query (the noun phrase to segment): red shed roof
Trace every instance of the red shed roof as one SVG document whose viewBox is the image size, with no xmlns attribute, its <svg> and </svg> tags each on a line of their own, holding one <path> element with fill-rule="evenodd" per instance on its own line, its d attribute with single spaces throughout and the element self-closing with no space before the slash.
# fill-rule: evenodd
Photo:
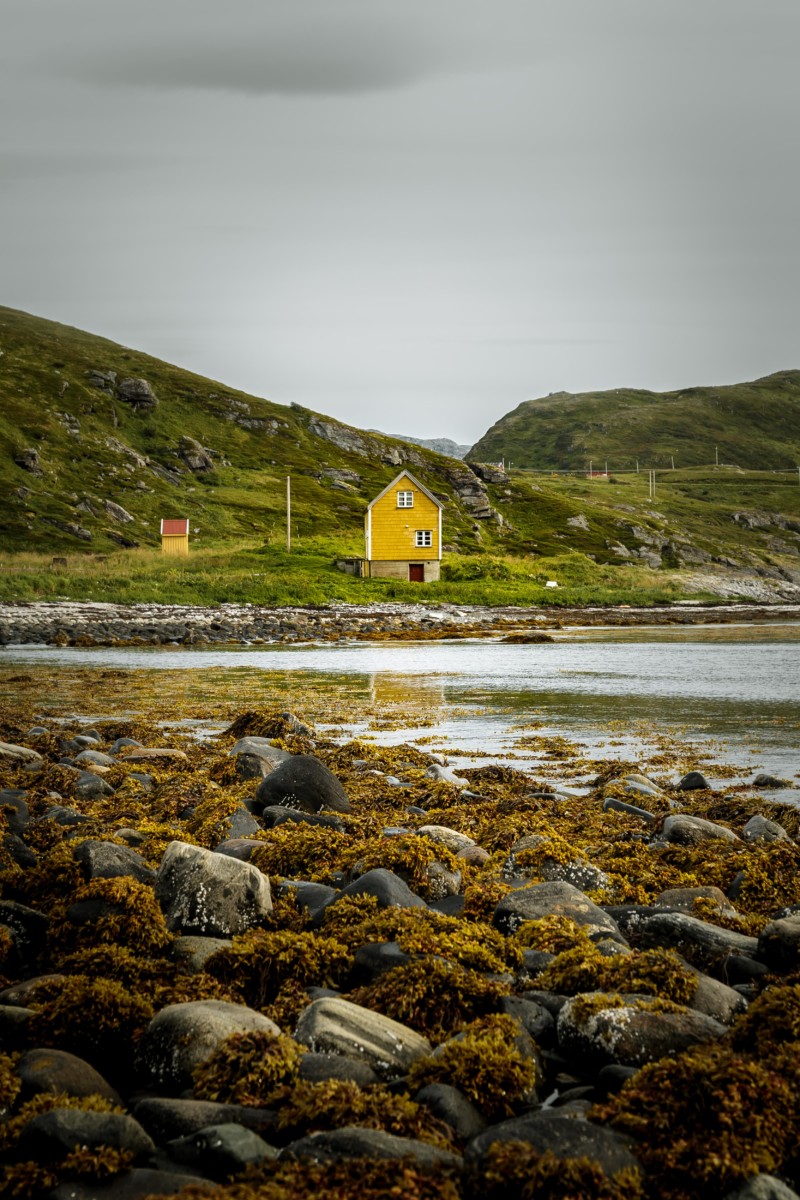
<svg viewBox="0 0 800 1200">
<path fill-rule="evenodd" d="M 180 535 L 188 535 L 189 531 L 189 519 L 161 519 L 161 535 L 173 536 Z"/>
</svg>

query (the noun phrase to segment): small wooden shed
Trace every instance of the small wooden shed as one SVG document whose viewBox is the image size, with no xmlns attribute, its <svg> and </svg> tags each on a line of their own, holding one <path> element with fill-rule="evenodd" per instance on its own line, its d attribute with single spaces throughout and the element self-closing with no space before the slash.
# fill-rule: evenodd
<svg viewBox="0 0 800 1200">
<path fill-rule="evenodd" d="M 181 519 L 161 519 L 162 552 L 169 555 L 189 555 L 189 519 L 179 518 Z"/>
</svg>

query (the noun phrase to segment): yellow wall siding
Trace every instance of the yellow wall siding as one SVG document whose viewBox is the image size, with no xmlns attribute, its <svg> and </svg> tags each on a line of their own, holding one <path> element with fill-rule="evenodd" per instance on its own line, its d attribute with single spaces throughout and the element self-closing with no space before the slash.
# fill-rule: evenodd
<svg viewBox="0 0 800 1200">
<path fill-rule="evenodd" d="M 162 551 L 168 555 L 189 555 L 189 542 L 188 535 L 162 535 Z"/>
<path fill-rule="evenodd" d="M 371 560 L 391 560 L 422 561 L 441 558 L 439 539 L 439 507 L 408 480 L 400 479 L 385 496 L 375 502 L 371 510 L 371 547 L 368 553 Z M 413 508 L 397 508 L 397 491 L 410 491 L 414 494 Z M 431 547 L 419 547 L 415 545 L 415 534 L 417 530 L 431 530 L 432 542 Z"/>
</svg>

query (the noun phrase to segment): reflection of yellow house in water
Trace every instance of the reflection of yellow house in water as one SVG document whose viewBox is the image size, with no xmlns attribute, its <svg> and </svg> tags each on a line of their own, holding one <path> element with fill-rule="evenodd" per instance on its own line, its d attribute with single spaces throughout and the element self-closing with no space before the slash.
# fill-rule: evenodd
<svg viewBox="0 0 800 1200">
<path fill-rule="evenodd" d="M 365 517 L 366 552 L 364 570 L 366 576 L 425 582 L 439 580 L 442 542 L 442 503 L 409 472 L 403 471 L 369 504 Z"/>
<path fill-rule="evenodd" d="M 399 719 L 407 716 L 409 725 L 414 725 L 421 719 L 439 719 L 445 702 L 444 680 L 440 677 L 377 672 L 369 677 L 370 703 L 373 708 L 384 708 L 387 716 L 397 713 Z"/>
</svg>

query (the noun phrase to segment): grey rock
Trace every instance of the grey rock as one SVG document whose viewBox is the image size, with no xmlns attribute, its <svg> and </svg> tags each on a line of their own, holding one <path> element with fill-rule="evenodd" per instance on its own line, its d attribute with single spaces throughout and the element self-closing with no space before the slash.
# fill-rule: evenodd
<svg viewBox="0 0 800 1200">
<path fill-rule="evenodd" d="M 273 769 L 273 765 L 266 759 L 259 755 L 247 753 L 241 753 L 236 756 L 235 766 L 237 778 L 242 781 L 253 779 L 261 780 Z"/>
<path fill-rule="evenodd" d="M 691 816 L 687 814 L 680 813 L 668 816 L 664 822 L 662 835 L 665 841 L 681 845 L 696 845 L 704 841 L 719 840 L 730 842 L 737 842 L 741 840 L 732 830 L 702 818 Z"/>
<path fill-rule="evenodd" d="M 256 792 L 256 802 L 264 808 L 277 805 L 314 813 L 324 809 L 345 813 L 350 812 L 350 805 L 341 783 L 331 771 L 313 755 L 295 755 L 276 767 L 261 783 Z"/>
<path fill-rule="evenodd" d="M 411 891 L 405 881 L 386 868 L 376 868 L 365 873 L 350 883 L 340 892 L 338 897 L 364 895 L 376 896 L 380 907 L 390 907 L 394 906 L 406 908 L 419 907 L 427 907 L 424 900 Z"/>
<path fill-rule="evenodd" d="M 277 1158 L 278 1151 L 254 1131 L 234 1123 L 207 1126 L 195 1132 L 169 1141 L 167 1147 L 170 1157 L 179 1163 L 197 1168 L 204 1174 L 221 1181 L 251 1165 L 269 1158 Z"/>
<path fill-rule="evenodd" d="M 51 805 L 43 814 L 43 819 L 51 820 L 60 825 L 68 827 L 87 823 L 90 819 L 79 812 L 70 806 L 58 805 Z"/>
<path fill-rule="evenodd" d="M 304 823 L 319 827 L 325 827 L 340 831 L 344 830 L 344 825 L 340 818 L 330 813 L 312 813 L 278 805 L 266 807 L 262 810 L 260 819 L 264 828 L 273 828 L 286 823 Z"/>
<path fill-rule="evenodd" d="M 83 867 L 88 879 L 130 877 L 138 881 L 153 884 L 157 873 L 150 868 L 140 854 L 130 847 L 100 840 L 86 839 L 74 848 L 74 857 Z"/>
<path fill-rule="evenodd" d="M 231 947 L 232 943 L 229 939 L 191 935 L 184 935 L 176 938 L 172 945 L 172 955 L 181 968 L 193 974 L 203 971 L 207 961 L 217 952 Z"/>
<path fill-rule="evenodd" d="M 409 1159 L 421 1166 L 448 1166 L 457 1167 L 461 1165 L 461 1157 L 427 1143 L 386 1133 L 382 1131 L 353 1126 L 347 1126 L 336 1130 L 313 1133 L 290 1144 L 280 1154 L 280 1158 L 299 1159 L 310 1159 L 322 1163 L 351 1158 L 386 1159 Z"/>
<path fill-rule="evenodd" d="M 119 399 L 130 405 L 134 411 L 142 413 L 150 411 L 157 406 L 158 400 L 149 382 L 143 379 L 127 377 L 121 380 L 116 389 L 116 393 Z"/>
<path fill-rule="evenodd" d="M 642 918 L 639 924 L 641 943 L 645 947 L 660 946 L 676 948 L 686 945 L 721 954 L 738 953 L 754 958 L 760 946 L 757 939 L 700 920 L 687 914 L 671 912 L 660 913 L 656 912 Z"/>
<path fill-rule="evenodd" d="M 207 1060 L 222 1041 L 233 1034 L 254 1031 L 277 1035 L 280 1031 L 274 1023 L 262 1014 L 244 1005 L 212 1000 L 187 1002 L 167 1006 L 159 1011 L 146 1028 L 139 1043 L 137 1057 L 139 1069 L 146 1084 L 168 1091 L 179 1091 L 191 1085 L 193 1072 L 199 1064 Z"/>
<path fill-rule="evenodd" d="M 178 447 L 178 454 L 190 471 L 195 472 L 206 472 L 214 469 L 214 463 L 209 451 L 193 438 L 186 435 L 180 439 Z"/>
<path fill-rule="evenodd" d="M 419 1090 L 413 1097 L 414 1102 L 426 1106 L 434 1116 L 448 1124 L 455 1132 L 460 1141 L 466 1142 L 480 1134 L 486 1127 L 486 1122 L 476 1107 L 457 1088 L 441 1083 L 427 1085 Z"/>
<path fill-rule="evenodd" d="M 734 1190 L 725 1194 L 723 1200 L 799 1200 L 797 1193 L 780 1180 L 771 1175 L 761 1174 L 752 1177 Z"/>
<path fill-rule="evenodd" d="M 552 1045 L 555 1039 L 555 1023 L 552 1015 L 544 1006 L 537 1002 L 520 996 L 512 995 L 503 997 L 500 1002 L 500 1011 L 514 1018 L 537 1044 L 546 1047 Z"/>
<path fill-rule="evenodd" d="M 616 922 L 600 908 L 594 904 L 578 889 L 568 882 L 557 881 L 533 885 L 510 893 L 500 901 L 493 913 L 492 923 L 503 932 L 512 933 L 525 921 L 544 917 L 552 914 L 568 917 L 586 929 L 592 938 L 611 937 L 621 942 L 625 941 Z"/>
<path fill-rule="evenodd" d="M 436 825 L 426 825 L 417 829 L 416 834 L 427 838 L 438 844 L 444 845 L 448 849 L 455 854 L 477 846 L 474 840 L 463 834 L 444 826 Z"/>
<path fill-rule="evenodd" d="M 231 1123 L 266 1132 L 267 1136 L 274 1125 L 276 1116 L 274 1110 L 207 1101 L 169 1097 L 148 1096 L 141 1099 L 133 1105 L 133 1112 L 136 1118 L 154 1139 L 160 1144 L 175 1138 L 192 1134 L 210 1125 L 218 1126 L 223 1123 Z"/>
<path fill-rule="evenodd" d="M 759 937 L 756 957 L 774 970 L 784 972 L 796 970 L 800 962 L 800 913 L 796 913 L 773 921 L 764 928 Z"/>
<path fill-rule="evenodd" d="M 167 924 L 171 930 L 213 937 L 228 937 L 242 932 L 256 924 L 272 912 L 269 878 L 250 864 L 182 842 L 173 842 L 167 848 L 158 869 L 155 890 L 164 911 Z"/>
<path fill-rule="evenodd" d="M 120 505 L 108 499 L 103 499 L 103 506 L 108 516 L 114 520 L 122 524 L 132 523 L 135 519 L 127 510 Z"/>
<path fill-rule="evenodd" d="M 41 755 L 35 750 L 31 748 L 15 744 L 0 741 L 0 761 L 13 764 L 36 763 L 41 763 L 43 760 Z"/>
<path fill-rule="evenodd" d="M 80 771 L 75 787 L 75 795 L 82 799 L 97 799 L 113 795 L 116 790 L 100 776 L 87 771 Z"/>
<path fill-rule="evenodd" d="M 26 793 L 23 789 L 1 789 L 0 794 L 0 808 L 3 812 L 9 829 L 11 833 L 18 836 L 23 834 L 30 821 L 30 813 L 28 805 L 25 799 Z"/>
<path fill-rule="evenodd" d="M 309 1082 L 319 1082 L 330 1079 L 349 1080 L 363 1087 L 379 1082 L 379 1076 L 365 1061 L 340 1054 L 328 1053 L 315 1053 L 309 1052 L 302 1057 L 300 1065 L 300 1079 Z"/>
<path fill-rule="evenodd" d="M 396 942 L 362 944 L 356 951 L 351 976 L 351 986 L 361 986 L 372 982 L 387 971 L 395 967 L 403 965 L 410 961 L 410 956 L 403 951 Z"/>
<path fill-rule="evenodd" d="M 56 1108 L 34 1117 L 23 1127 L 17 1148 L 20 1157 L 49 1162 L 60 1160 L 80 1145 L 93 1149 L 103 1146 L 132 1152 L 138 1159 L 156 1150 L 153 1141 L 138 1122 L 131 1115 L 76 1109 Z"/>
<path fill-rule="evenodd" d="M 115 760 L 113 757 L 100 751 L 87 749 L 80 752 L 75 759 L 75 763 L 90 763 L 97 766 L 114 766 Z"/>
<path fill-rule="evenodd" d="M 744 827 L 742 837 L 747 844 L 767 844 L 777 841 L 792 841 L 782 825 L 765 817 L 760 813 L 750 818 Z"/>
<path fill-rule="evenodd" d="M 658 895 L 653 902 L 654 908 L 665 908 L 694 915 L 694 900 L 699 899 L 712 900 L 720 912 L 730 916 L 736 916 L 735 909 L 721 889 L 711 885 L 703 886 L 675 888 L 666 890 Z"/>
<path fill-rule="evenodd" d="M 633 1153 L 633 1142 L 607 1127 L 594 1125 L 580 1118 L 555 1112 L 544 1111 L 527 1114 L 490 1127 L 471 1141 L 465 1149 L 465 1160 L 469 1162 L 481 1159 L 493 1144 L 498 1142 L 519 1141 L 530 1143 L 539 1153 L 552 1152 L 559 1160 L 587 1157 L 597 1162 L 609 1177 L 625 1169 L 636 1169 L 640 1167 Z"/>
<path fill-rule="evenodd" d="M 721 1037 L 726 1031 L 725 1026 L 704 1014 L 688 1009 L 678 1013 L 650 1011 L 640 1005 L 636 998 L 629 997 L 624 1007 L 609 1007 L 594 1012 L 587 1019 L 581 1016 L 580 1007 L 584 997 L 579 996 L 567 1001 L 559 1013 L 557 1027 L 559 1050 L 567 1057 L 579 1062 L 590 1062 L 596 1065 L 616 1064 L 637 1067 L 677 1053 L 694 1045 Z"/>
<path fill-rule="evenodd" d="M 30 473 L 38 476 L 42 475 L 38 452 L 35 448 L 29 447 L 17 450 L 13 455 L 13 460 L 16 465 Z"/>
<path fill-rule="evenodd" d="M 261 828 L 259 822 L 244 805 L 240 803 L 221 823 L 223 836 L 220 840 L 221 843 L 235 839 L 246 839 L 259 832 Z"/>
<path fill-rule="evenodd" d="M 418 1059 L 431 1053 L 431 1046 L 428 1040 L 406 1026 L 387 1017 L 337 997 L 326 997 L 312 1002 L 301 1014 L 294 1037 L 313 1051 L 344 1054 L 364 1061 L 382 1078 L 401 1075 Z"/>
<path fill-rule="evenodd" d="M 148 1168 L 135 1168 L 129 1172 L 114 1177 L 108 1184 L 71 1182 L 61 1184 L 51 1191 L 49 1200 L 147 1200 L 151 1197 L 178 1195 L 188 1186 L 211 1192 L 216 1187 L 212 1182 L 203 1180 L 195 1175 Z"/>
<path fill-rule="evenodd" d="M 298 906 L 307 909 L 312 918 L 318 917 L 324 910 L 337 896 L 337 891 L 327 885 L 304 881 L 296 881 L 292 880 L 282 883 L 280 894 L 290 891 L 294 892 Z"/>
<path fill-rule="evenodd" d="M 677 785 L 677 790 L 702 790 L 710 788 L 710 785 L 703 774 L 695 770 L 689 772 L 681 779 Z"/>
<path fill-rule="evenodd" d="M 752 786 L 762 789 L 776 789 L 785 788 L 791 786 L 791 781 L 766 773 L 760 773 L 754 778 Z"/>
<path fill-rule="evenodd" d="M 438 782 L 445 782 L 459 788 L 469 788 L 469 781 L 466 779 L 457 775 L 452 769 L 433 762 L 425 771 L 425 777 Z"/>
<path fill-rule="evenodd" d="M 119 1095 L 96 1069 L 84 1060 L 64 1050 L 36 1048 L 26 1051 L 16 1067 L 22 1083 L 22 1094 L 26 1099 L 39 1094 L 63 1094 L 82 1097 L 94 1094 L 100 1095 L 117 1105 L 122 1104 Z"/>
<path fill-rule="evenodd" d="M 620 800 L 612 796 L 607 796 L 603 802 L 603 812 L 616 811 L 637 817 L 650 825 L 654 824 L 656 819 L 654 815 L 647 810 Z"/>
</svg>

